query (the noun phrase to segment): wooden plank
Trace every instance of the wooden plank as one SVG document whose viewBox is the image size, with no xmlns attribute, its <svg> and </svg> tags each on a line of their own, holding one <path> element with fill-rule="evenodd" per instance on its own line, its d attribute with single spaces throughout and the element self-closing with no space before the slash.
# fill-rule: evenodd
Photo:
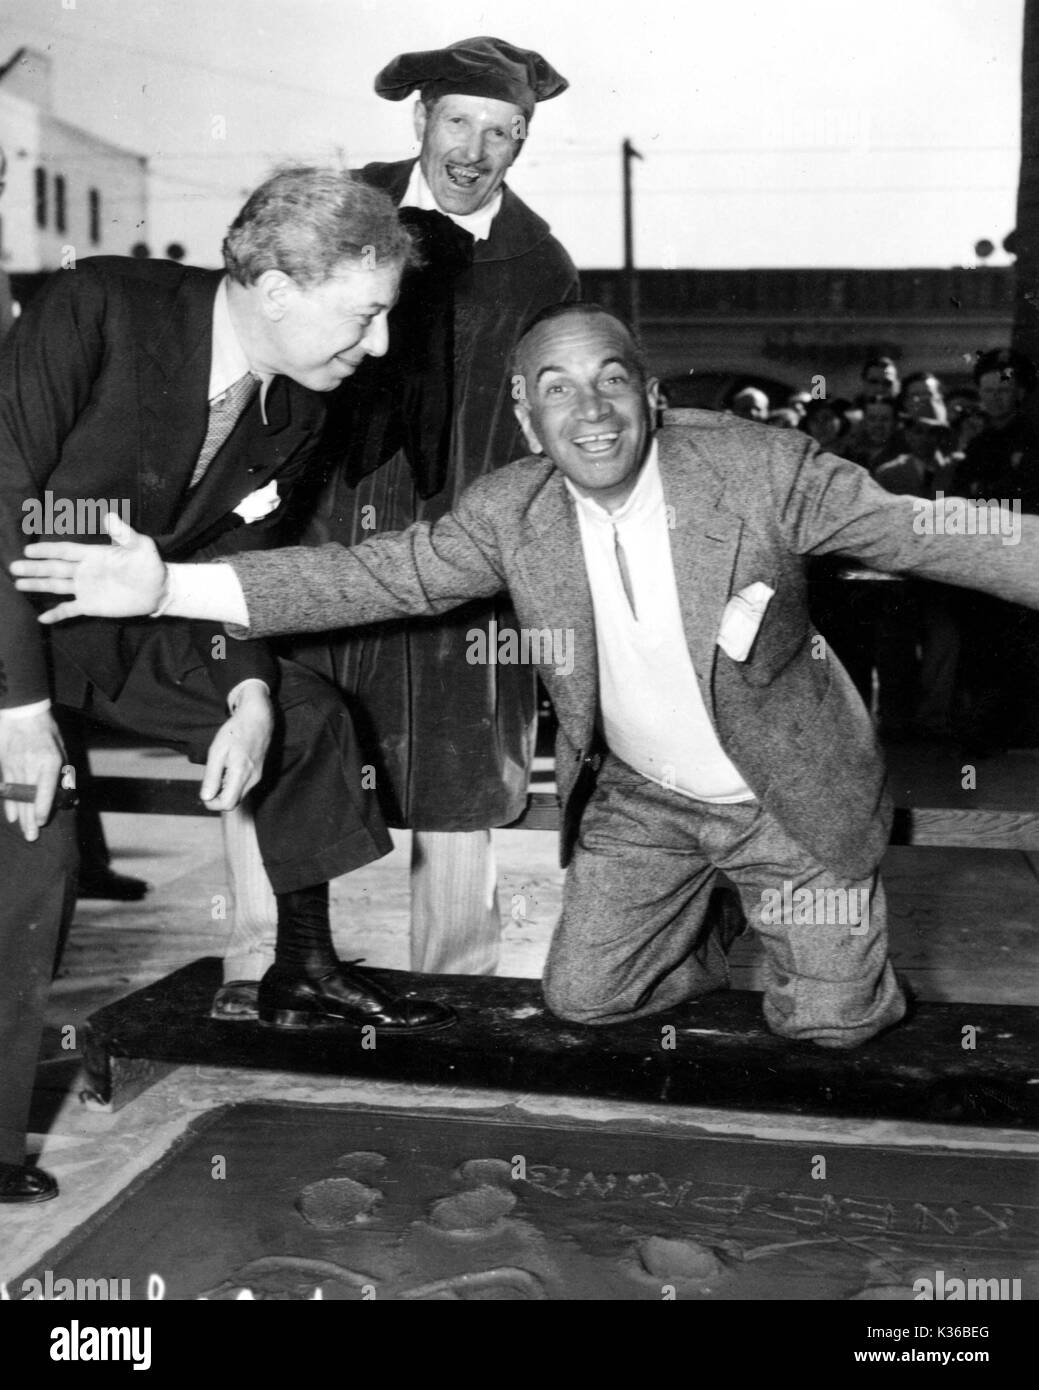
<svg viewBox="0 0 1039 1390">
<path fill-rule="evenodd" d="M 95 776 L 92 781 L 92 792 L 98 809 L 103 812 L 118 812 L 145 815 L 153 814 L 176 815 L 212 815 L 199 799 L 200 779 L 127 777 Z"/>
<path fill-rule="evenodd" d="M 1039 851 L 1039 814 L 977 808 L 965 809 L 902 806 L 896 820 L 890 843 L 904 845 L 951 846 Z M 98 810 L 144 815 L 211 815 L 199 800 L 197 780 L 99 777 L 93 780 Z M 555 793 L 537 792 L 530 794 L 526 811 L 506 828 L 556 832 L 559 828 L 559 801 Z"/>
<path fill-rule="evenodd" d="M 411 1038 L 378 1033 L 375 1046 L 364 1046 L 360 1030 L 336 1027 L 290 1032 L 252 1023 L 212 1021 L 207 1014 L 221 975 L 221 961 L 207 957 L 93 1014 L 85 1028 L 85 1059 L 95 1097 L 117 1108 L 122 1084 L 140 1085 L 147 1061 L 495 1088 L 668 1104 L 933 1122 L 1033 1126 L 1039 1122 L 1039 1010 L 1025 1007 L 919 1002 L 906 1022 L 853 1051 L 836 1051 L 784 1040 L 766 1030 L 757 993 L 732 990 L 709 995 L 666 1013 L 612 1027 L 564 1024 L 547 1013 L 537 979 L 423 975 L 373 969 L 370 973 L 394 993 L 415 992 L 457 1008 L 460 1022 L 450 1030 Z M 969 1024 L 973 1048 L 962 1045 Z"/>
<path fill-rule="evenodd" d="M 1028 814 L 1016 811 L 940 809 L 913 807 L 908 814 L 908 830 L 902 839 L 893 833 L 891 843 L 919 846 L 958 847 L 1039 851 L 1039 814 Z"/>
</svg>

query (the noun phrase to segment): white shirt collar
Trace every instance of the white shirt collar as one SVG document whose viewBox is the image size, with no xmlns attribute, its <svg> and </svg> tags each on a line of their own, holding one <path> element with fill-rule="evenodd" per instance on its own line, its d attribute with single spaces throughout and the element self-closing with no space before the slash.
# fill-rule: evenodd
<svg viewBox="0 0 1039 1390">
<path fill-rule="evenodd" d="M 501 188 L 488 204 L 471 214 L 459 215 L 444 211 L 438 204 L 422 172 L 420 163 L 416 160 L 404 195 L 399 207 L 415 207 L 425 210 L 442 212 L 460 227 L 470 233 L 475 241 L 488 240 L 493 220 L 500 208 L 503 194 Z"/>
<path fill-rule="evenodd" d="M 216 293 L 213 310 L 211 365 L 207 398 L 210 402 L 225 392 L 247 373 L 252 372 L 261 380 L 261 410 L 266 425 L 265 403 L 267 391 L 273 378 L 254 371 L 234 329 L 228 302 L 228 281 L 226 276 L 221 279 Z"/>
<path fill-rule="evenodd" d="M 657 439 L 653 437 L 646 459 L 631 493 L 621 508 L 611 513 L 594 499 L 580 492 L 569 479 L 564 479 L 565 486 L 573 497 L 580 513 L 587 519 L 601 525 L 616 525 L 622 522 L 645 519 L 663 500 L 663 488 L 659 470 Z"/>
</svg>

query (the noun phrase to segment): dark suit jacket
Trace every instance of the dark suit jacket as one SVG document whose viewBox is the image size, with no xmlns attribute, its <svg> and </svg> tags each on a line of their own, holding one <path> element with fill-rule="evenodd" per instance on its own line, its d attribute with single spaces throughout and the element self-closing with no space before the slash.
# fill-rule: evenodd
<svg viewBox="0 0 1039 1390">
<path fill-rule="evenodd" d="M 104 257 L 80 261 L 74 270 L 61 271 L 36 295 L 2 346 L 0 377 L 0 709 L 33 702 L 49 694 L 45 642 L 35 617 L 40 608 L 14 589 L 6 568 L 30 540 L 56 537 L 108 543 L 96 532 L 104 498 L 138 530 L 155 537 L 164 553 L 175 559 L 201 559 L 270 544 L 286 505 L 265 520 L 246 525 L 232 511 L 247 495 L 277 477 L 284 497 L 311 457 L 324 414 L 322 398 L 285 378 L 276 378 L 267 393 L 265 426 L 257 395 L 191 495 L 187 487 L 207 430 L 213 300 L 222 274 L 167 262 Z M 59 697 L 75 703 L 86 680 L 115 698 L 126 677 L 129 648 L 124 624 L 83 619 L 52 630 L 49 639 L 64 659 L 55 663 Z M 276 680 L 276 665 L 263 644 L 230 645 L 225 660 L 210 660 L 212 627 L 198 624 L 196 645 L 224 693 L 249 674 Z M 69 503 L 94 534 L 71 531 L 31 532 L 25 502 L 39 499 L 45 518 Z"/>
<path fill-rule="evenodd" d="M 884 764 L 866 711 L 845 671 L 814 633 L 806 606 L 805 556 L 845 553 L 871 566 L 985 590 L 1039 608 L 1039 517 L 1023 516 L 1020 545 L 1003 546 L 1000 536 L 929 534 L 920 517 L 934 516 L 935 504 L 886 493 L 859 466 L 823 453 L 805 436 L 702 411 L 689 412 L 690 425 L 666 427 L 658 435 L 665 502 L 672 508 L 671 550 L 688 646 L 707 706 L 723 747 L 758 798 L 794 838 L 834 872 L 856 879 L 872 873 L 888 842 L 891 813 Z M 568 675 L 548 662 L 538 666 L 559 718 L 555 773 L 564 811 L 563 862 L 567 860 L 584 800 L 596 775 L 597 667 L 593 613 L 575 509 L 561 476 L 549 461 L 531 456 L 476 482 L 450 516 L 346 550 L 336 546 L 290 549 L 232 560 L 244 588 L 253 635 L 385 619 L 401 613 L 431 613 L 507 587 L 523 628 L 572 630 L 574 666 Z M 735 661 L 716 645 L 724 611 L 731 597 L 758 580 L 775 590 L 746 661 Z"/>
</svg>

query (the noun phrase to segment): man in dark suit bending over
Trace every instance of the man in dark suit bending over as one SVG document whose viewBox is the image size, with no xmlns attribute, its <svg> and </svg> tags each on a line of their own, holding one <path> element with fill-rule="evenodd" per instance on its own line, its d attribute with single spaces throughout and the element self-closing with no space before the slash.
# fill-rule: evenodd
<svg viewBox="0 0 1039 1390">
<path fill-rule="evenodd" d="M 51 1177 L 24 1164 L 24 1129 L 57 933 L 76 874 L 71 812 L 52 809 L 64 757 L 50 702 L 67 705 L 122 729 L 162 740 L 205 766 L 200 796 L 210 810 L 228 811 L 253 790 L 258 838 L 278 907 L 277 956 L 260 989 L 261 1018 L 282 1027 L 319 1021 L 411 1032 L 450 1024 L 451 1012 L 416 999 L 396 999 L 335 958 L 329 929 L 327 880 L 370 862 L 392 848 L 373 796 L 365 790 L 350 719 L 336 691 L 309 671 L 273 657 L 262 642 L 232 643 L 214 624 L 181 622 L 160 613 L 122 624 L 84 621 L 47 633 L 32 602 L 13 588 L 5 569 L 29 540 L 61 535 L 106 544 L 100 518 L 111 508 L 151 535 L 169 560 L 208 559 L 269 545 L 295 484 L 313 457 L 324 416 L 323 396 L 351 375 L 366 355 L 386 352 L 387 319 L 413 248 L 390 200 L 339 171 L 300 167 L 279 172 L 252 195 L 224 240 L 225 274 L 156 261 L 98 257 L 58 273 L 36 297 L 4 344 L 0 375 L 0 780 L 36 787 L 34 802 L 7 801 L 0 822 L 0 1058 L 0 1201 L 39 1201 L 57 1192 Z"/>
</svg>

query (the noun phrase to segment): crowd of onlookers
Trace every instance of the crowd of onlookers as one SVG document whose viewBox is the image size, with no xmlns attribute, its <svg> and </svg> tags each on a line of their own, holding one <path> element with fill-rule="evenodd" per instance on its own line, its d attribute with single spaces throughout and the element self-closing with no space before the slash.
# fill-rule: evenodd
<svg viewBox="0 0 1039 1390">
<path fill-rule="evenodd" d="M 957 742 L 970 754 L 983 756 L 1012 746 L 1039 746 L 1039 614 L 974 592 L 910 579 L 886 580 L 830 559 L 812 562 L 814 618 L 875 714 L 881 735 L 890 739 L 921 738 Z M 936 372 L 922 368 L 902 377 L 894 359 L 882 355 L 868 360 L 861 371 L 862 389 L 854 400 L 798 392 L 776 407 L 760 389 L 746 386 L 731 397 L 730 410 L 745 418 L 806 432 L 823 448 L 859 463 L 888 491 L 933 499 L 938 493 L 1000 503 L 1023 512 L 1039 512 L 1039 433 L 1022 407 L 1037 384 L 1032 362 L 1012 349 L 978 353 L 973 370 L 973 384 L 946 389 Z"/>
</svg>

